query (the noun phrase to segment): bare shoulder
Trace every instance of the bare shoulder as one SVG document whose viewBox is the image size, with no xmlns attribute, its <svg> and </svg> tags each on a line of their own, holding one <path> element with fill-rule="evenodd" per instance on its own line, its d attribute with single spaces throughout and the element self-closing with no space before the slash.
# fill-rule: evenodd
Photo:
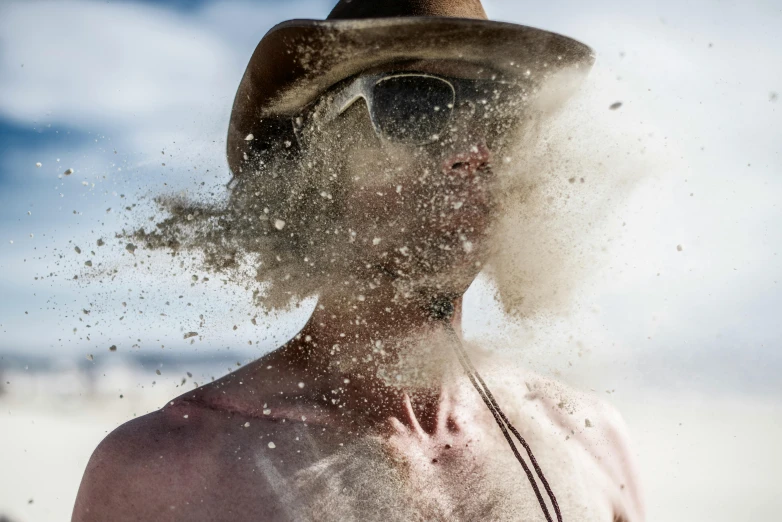
<svg viewBox="0 0 782 522">
<path fill-rule="evenodd" d="M 580 446 L 586 458 L 590 458 L 605 474 L 612 487 L 613 502 L 617 513 L 616 520 L 631 522 L 644 521 L 642 494 L 627 426 L 618 410 L 608 402 L 597 397 L 593 394 L 577 390 L 560 382 L 528 372 L 523 378 L 523 391 L 526 403 L 534 405 L 538 412 L 544 414 L 554 429 L 563 434 L 565 439 Z"/>
<path fill-rule="evenodd" d="M 201 458 L 194 458 L 199 444 L 198 408 L 183 402 L 180 406 L 170 406 L 128 422 L 117 428 L 102 441 L 93 453 L 84 474 L 77 498 L 73 515 L 73 521 L 124 520 L 168 520 L 172 517 L 166 512 L 175 510 L 179 492 L 170 490 L 173 484 L 188 484 L 190 476 L 197 471 Z M 184 466 L 190 456 L 193 466 Z"/>
<path fill-rule="evenodd" d="M 72 518 L 74 522 L 102 521 L 111 520 L 116 522 L 153 520 L 160 521 L 240 520 L 241 516 L 224 503 L 236 500 L 218 493 L 226 473 L 224 449 L 228 422 L 231 414 L 206 407 L 201 403 L 177 399 L 159 410 L 123 424 L 106 437 L 95 450 L 89 462 L 81 483 Z M 262 488 L 257 488 L 258 498 L 263 498 Z"/>
</svg>

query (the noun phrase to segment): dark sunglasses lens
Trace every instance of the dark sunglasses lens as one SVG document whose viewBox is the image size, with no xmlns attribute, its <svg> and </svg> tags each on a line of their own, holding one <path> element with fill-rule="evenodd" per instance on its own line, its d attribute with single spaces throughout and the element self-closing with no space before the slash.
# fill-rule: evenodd
<svg viewBox="0 0 782 522">
<path fill-rule="evenodd" d="M 447 82 L 437 78 L 422 76 L 397 76 L 382 80 L 375 85 L 373 94 L 372 111 L 380 132 L 387 138 L 399 142 L 420 144 L 434 141 L 437 135 L 441 133 L 449 121 L 452 111 L 455 97 L 453 87 Z"/>
</svg>

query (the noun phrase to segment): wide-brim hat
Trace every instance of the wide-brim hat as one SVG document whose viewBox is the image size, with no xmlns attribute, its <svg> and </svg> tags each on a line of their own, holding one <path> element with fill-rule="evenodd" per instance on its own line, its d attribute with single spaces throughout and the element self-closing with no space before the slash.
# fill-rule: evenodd
<svg viewBox="0 0 782 522">
<path fill-rule="evenodd" d="M 235 176 L 241 174 L 243 162 L 253 150 L 267 147 L 270 140 L 283 139 L 291 133 L 291 118 L 325 91 L 341 81 L 371 68 L 402 61 L 460 61 L 482 66 L 506 79 L 521 78 L 538 84 L 563 68 L 574 68 L 586 76 L 594 61 L 594 54 L 588 46 L 569 37 L 536 28 L 488 20 L 479 0 L 341 0 L 326 20 L 290 20 L 277 25 L 266 34 L 255 49 L 236 94 L 228 132 L 227 151 L 229 165 Z"/>
</svg>

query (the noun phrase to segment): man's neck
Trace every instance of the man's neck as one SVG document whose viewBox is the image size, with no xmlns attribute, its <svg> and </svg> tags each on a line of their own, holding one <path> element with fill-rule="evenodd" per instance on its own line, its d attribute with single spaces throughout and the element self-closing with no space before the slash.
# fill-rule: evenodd
<svg viewBox="0 0 782 522">
<path fill-rule="evenodd" d="M 331 359 L 331 352 L 337 345 L 340 353 L 358 357 L 374 351 L 378 341 L 392 351 L 394 346 L 403 344 L 411 338 L 427 336 L 451 329 L 456 305 L 460 306 L 461 296 L 440 297 L 427 300 L 400 297 L 391 286 L 372 289 L 367 295 L 330 294 L 321 298 L 311 318 L 296 338 L 294 345 L 304 343 L 308 357 L 306 366 L 323 366 L 326 360 Z M 286 354 L 292 356 L 292 363 L 301 359 L 297 350 Z"/>
<path fill-rule="evenodd" d="M 459 328 L 458 317 L 461 300 L 436 300 L 430 308 L 417 301 L 394 299 L 390 293 L 378 291 L 371 295 L 331 298 L 320 302 L 305 328 L 284 347 L 264 359 L 264 364 L 275 366 L 290 382 L 285 395 L 301 393 L 328 407 L 341 405 L 343 412 L 357 408 L 369 415 L 384 419 L 394 414 L 403 394 L 417 394 L 430 402 L 429 407 L 435 407 L 445 376 L 452 368 L 454 361 L 451 344 L 459 341 L 454 335 L 454 327 Z"/>
</svg>

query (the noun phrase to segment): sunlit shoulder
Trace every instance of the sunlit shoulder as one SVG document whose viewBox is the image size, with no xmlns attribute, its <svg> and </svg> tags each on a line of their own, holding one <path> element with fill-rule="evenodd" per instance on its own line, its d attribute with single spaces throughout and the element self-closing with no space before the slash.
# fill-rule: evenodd
<svg viewBox="0 0 782 522">
<path fill-rule="evenodd" d="M 232 460 L 226 455 L 231 447 L 231 425 L 238 431 L 245 421 L 223 411 L 209 408 L 198 402 L 176 399 L 159 410 L 125 423 L 107 436 L 95 450 L 89 462 L 80 487 L 72 518 L 74 522 L 147 520 L 166 521 L 172 520 L 206 521 L 240 519 L 242 515 L 235 510 L 253 508 L 257 514 L 269 509 L 267 520 L 275 519 L 271 502 L 267 504 L 263 480 L 253 481 L 253 500 L 236 498 L 243 492 L 226 490 L 220 486 L 231 471 L 226 464 Z"/>
<path fill-rule="evenodd" d="M 533 417 L 537 415 L 543 419 L 541 425 L 563 439 L 563 443 L 571 448 L 571 452 L 577 455 L 591 480 L 604 482 L 603 488 L 615 514 L 615 520 L 623 522 L 639 522 L 644 520 L 643 499 L 626 426 L 621 414 L 610 404 L 593 394 L 584 392 L 552 379 L 530 373 L 515 382 L 522 398 L 518 404 L 522 413 Z"/>
</svg>

